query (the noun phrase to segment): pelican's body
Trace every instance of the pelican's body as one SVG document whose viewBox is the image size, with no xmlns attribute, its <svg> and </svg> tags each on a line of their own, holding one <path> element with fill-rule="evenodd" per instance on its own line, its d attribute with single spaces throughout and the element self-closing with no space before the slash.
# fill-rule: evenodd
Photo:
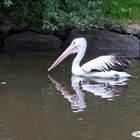
<svg viewBox="0 0 140 140">
<path fill-rule="evenodd" d="M 89 77 L 106 78 L 118 78 L 131 77 L 131 75 L 125 72 L 122 72 L 123 69 L 128 67 L 129 63 L 129 62 L 122 57 L 114 55 L 107 55 L 101 56 L 90 61 L 81 66 L 80 67 L 80 63 L 85 54 L 87 47 L 87 43 L 86 39 L 82 38 L 77 38 L 73 40 L 70 45 L 60 56 L 53 64 L 48 70 L 50 70 L 57 66 L 60 62 L 62 62 L 65 58 L 71 54 L 77 53 L 76 57 L 75 57 L 73 62 L 72 64 L 72 68 L 71 70 L 74 75 L 79 76 Z"/>
</svg>

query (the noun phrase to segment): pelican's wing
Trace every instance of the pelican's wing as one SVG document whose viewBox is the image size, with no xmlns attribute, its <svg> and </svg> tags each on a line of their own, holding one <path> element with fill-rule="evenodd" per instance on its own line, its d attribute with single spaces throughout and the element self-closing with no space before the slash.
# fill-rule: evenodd
<svg viewBox="0 0 140 140">
<path fill-rule="evenodd" d="M 105 55 L 98 57 L 88 62 L 81 66 L 82 69 L 87 72 L 96 71 L 106 71 L 115 70 L 120 71 L 128 67 L 130 63 L 125 57 L 117 55 Z"/>
</svg>

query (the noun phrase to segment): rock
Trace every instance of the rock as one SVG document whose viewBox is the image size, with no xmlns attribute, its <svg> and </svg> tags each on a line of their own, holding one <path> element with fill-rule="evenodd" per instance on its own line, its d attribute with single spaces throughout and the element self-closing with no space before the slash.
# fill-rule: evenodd
<svg viewBox="0 0 140 140">
<path fill-rule="evenodd" d="M 33 31 L 31 32 L 41 33 L 39 34 L 43 33 L 42 30 L 42 28 L 34 25 L 30 25 L 27 29 L 27 31 Z"/>
<path fill-rule="evenodd" d="M 133 25 L 129 25 L 126 27 L 121 27 L 121 29 L 124 33 L 137 35 L 140 30 L 140 25 L 136 24 L 131 24 Z"/>
<path fill-rule="evenodd" d="M 70 31 L 65 43 L 64 41 L 64 46 L 68 46 L 73 39 L 77 37 L 83 37 L 87 39 L 88 45 L 88 52 L 92 53 L 96 52 L 101 54 L 112 53 L 121 53 L 126 55 L 129 57 L 138 57 L 139 55 L 140 42 L 138 38 L 134 36 L 126 35 L 121 34 L 112 32 L 111 31 L 103 30 L 95 29 L 97 30 L 88 30 L 82 31 L 77 29 Z"/>
<path fill-rule="evenodd" d="M 41 50 L 56 49 L 60 47 L 62 43 L 58 38 L 52 35 L 39 34 L 34 32 L 26 31 L 24 32 L 8 36 L 5 41 L 5 49 L 11 50 L 15 49 L 19 49 L 36 50 Z"/>
<path fill-rule="evenodd" d="M 0 48 L 4 47 L 2 46 L 2 42 L 0 40 Z"/>
<path fill-rule="evenodd" d="M 122 31 L 119 26 L 115 26 L 108 28 L 108 30 L 114 32 L 118 33 L 122 33 Z"/>
<path fill-rule="evenodd" d="M 1 39 L 4 40 L 5 38 L 9 33 L 9 32 L 11 29 L 16 27 L 16 26 L 12 21 L 8 20 L 4 21 L 0 24 L 0 29 Z"/>
<path fill-rule="evenodd" d="M 10 30 L 10 34 L 13 34 L 21 32 L 28 31 L 39 33 L 41 34 L 42 33 L 41 29 L 42 31 L 41 27 L 36 26 L 34 25 L 30 25 L 26 22 L 21 22 L 19 23 L 15 25 L 17 26 L 15 26 Z"/>
<path fill-rule="evenodd" d="M 1 35 L 2 35 L 0 31 L 0 49 L 3 48 L 4 41 L 2 39 Z"/>
<path fill-rule="evenodd" d="M 42 33 L 41 29 L 42 31 L 41 27 L 39 27 L 34 25 L 30 25 L 28 24 L 30 23 L 26 22 L 23 21 L 16 24 L 15 25 L 12 21 L 6 20 L 7 21 L 3 21 L 3 22 L 0 26 L 0 31 L 4 39 L 7 35 L 12 34 L 19 33 L 25 31 L 30 31 L 40 33 Z"/>
<path fill-rule="evenodd" d="M 12 26 L 14 27 L 10 29 L 9 34 L 12 34 L 25 31 L 29 28 L 29 24 L 26 22 L 21 22 L 17 24 L 15 25 L 17 26 Z"/>
<path fill-rule="evenodd" d="M 67 35 L 67 32 L 63 30 L 55 30 L 53 33 L 53 34 L 62 40 L 66 40 L 65 39 Z"/>
<path fill-rule="evenodd" d="M 140 31 L 139 29 L 137 36 L 140 40 Z"/>
<path fill-rule="evenodd" d="M 21 27 L 19 28 L 25 29 L 29 27 L 29 23 L 27 22 L 23 21 L 17 24 L 17 26 Z"/>
</svg>

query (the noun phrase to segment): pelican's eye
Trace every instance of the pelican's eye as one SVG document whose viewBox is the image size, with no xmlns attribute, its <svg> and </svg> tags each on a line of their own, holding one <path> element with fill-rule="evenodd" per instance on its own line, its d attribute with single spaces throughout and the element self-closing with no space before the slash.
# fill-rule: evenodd
<svg viewBox="0 0 140 140">
<path fill-rule="evenodd" d="M 75 42 L 72 43 L 75 44 Z"/>
</svg>

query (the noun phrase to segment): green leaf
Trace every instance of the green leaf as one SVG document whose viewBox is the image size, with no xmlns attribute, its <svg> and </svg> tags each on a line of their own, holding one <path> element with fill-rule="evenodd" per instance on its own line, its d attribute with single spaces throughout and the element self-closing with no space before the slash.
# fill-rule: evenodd
<svg viewBox="0 0 140 140">
<path fill-rule="evenodd" d="M 11 0 L 10 0 L 4 0 L 4 5 L 8 7 L 14 4 L 13 3 Z"/>
</svg>

